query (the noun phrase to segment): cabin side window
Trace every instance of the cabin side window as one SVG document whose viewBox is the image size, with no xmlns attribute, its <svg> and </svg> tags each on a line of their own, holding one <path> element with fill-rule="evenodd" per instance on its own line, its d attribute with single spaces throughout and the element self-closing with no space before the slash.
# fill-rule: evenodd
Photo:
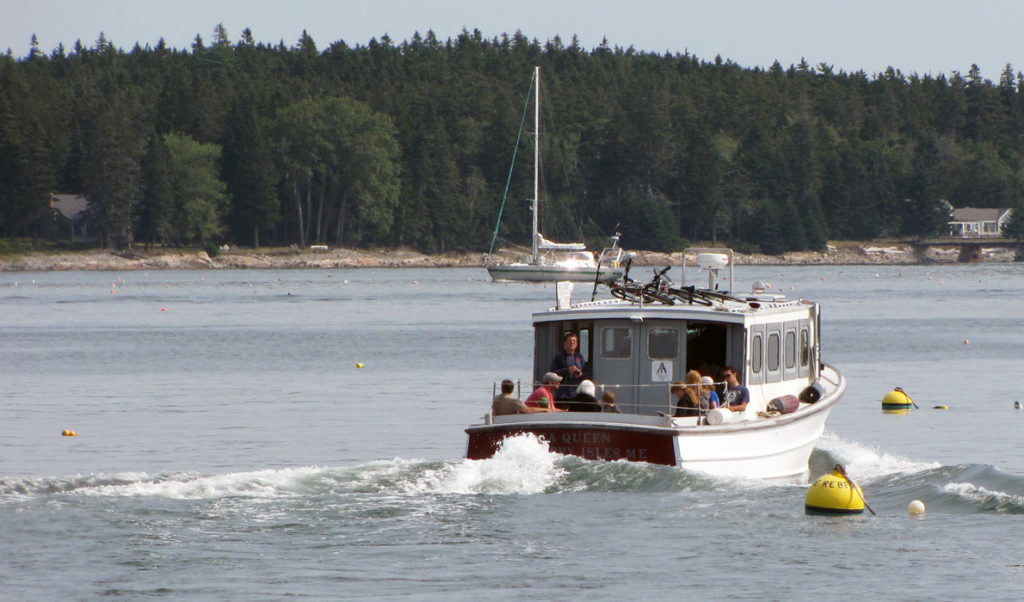
<svg viewBox="0 0 1024 602">
<path fill-rule="evenodd" d="M 762 369 L 763 361 L 763 336 L 759 333 L 755 333 L 752 339 L 751 346 L 751 369 L 754 374 L 760 374 Z"/>
<path fill-rule="evenodd" d="M 766 354 L 767 363 L 766 368 L 769 372 L 775 372 L 779 370 L 780 364 L 780 335 L 776 332 L 772 332 L 768 334 Z"/>
<path fill-rule="evenodd" d="M 787 330 L 785 334 L 784 352 L 785 358 L 785 366 L 787 370 L 796 367 L 796 332 L 793 330 Z"/>
<path fill-rule="evenodd" d="M 627 359 L 631 357 L 632 344 L 631 329 L 627 327 L 610 327 L 601 329 L 601 357 L 611 359 Z"/>
<path fill-rule="evenodd" d="M 800 365 L 805 368 L 809 362 L 810 351 L 809 332 L 808 328 L 805 327 L 800 329 Z"/>
<path fill-rule="evenodd" d="M 679 337 L 679 330 L 672 328 L 651 328 L 648 332 L 648 341 L 647 350 L 649 359 L 674 359 L 678 357 L 679 349 L 678 345 Z"/>
</svg>

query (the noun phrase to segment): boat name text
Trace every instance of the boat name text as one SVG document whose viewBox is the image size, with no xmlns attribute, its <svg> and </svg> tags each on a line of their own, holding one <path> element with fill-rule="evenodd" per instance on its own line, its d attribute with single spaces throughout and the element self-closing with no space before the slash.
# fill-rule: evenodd
<svg viewBox="0 0 1024 602">
<path fill-rule="evenodd" d="M 541 434 L 542 439 L 547 441 L 551 452 L 567 455 L 576 455 L 588 459 L 599 459 L 614 460 L 618 459 L 639 460 L 645 460 L 649 457 L 647 447 L 612 447 L 612 435 L 607 433 L 577 432 L 558 434 L 552 433 Z"/>
</svg>

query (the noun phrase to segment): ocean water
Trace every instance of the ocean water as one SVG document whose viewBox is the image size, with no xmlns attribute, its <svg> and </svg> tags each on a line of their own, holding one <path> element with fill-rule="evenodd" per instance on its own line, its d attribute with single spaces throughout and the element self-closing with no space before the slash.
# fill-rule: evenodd
<svg viewBox="0 0 1024 602">
<path fill-rule="evenodd" d="M 1024 414 L 1012 404 L 1024 398 L 1024 267 L 1014 263 L 945 266 L 737 267 L 737 289 L 765 279 L 775 292 L 817 300 L 823 307 L 823 355 L 847 375 L 849 385 L 811 459 L 812 480 L 840 462 L 862 487 L 874 514 L 837 518 L 804 515 L 807 482 L 782 485 L 705 476 L 670 467 L 582 460 L 552 454 L 530 437 L 512 439 L 493 460 L 465 461 L 465 426 L 487 412 L 494 380 L 529 377 L 532 347 L 530 313 L 554 304 L 553 286 L 490 283 L 483 269 L 0 273 L 0 594 L 4 600 L 128 599 L 237 600 L 725 599 L 796 600 L 844 597 L 893 600 L 1016 600 L 1024 598 Z M 908 415 L 883 415 L 880 398 L 898 385 L 920 406 Z M 914 499 L 925 501 L 927 513 L 911 518 L 906 507 Z"/>
</svg>

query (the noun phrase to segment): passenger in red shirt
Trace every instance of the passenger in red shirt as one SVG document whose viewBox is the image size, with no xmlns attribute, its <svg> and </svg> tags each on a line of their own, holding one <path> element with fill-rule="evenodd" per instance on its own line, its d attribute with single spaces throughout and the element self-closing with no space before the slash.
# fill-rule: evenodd
<svg viewBox="0 0 1024 602">
<path fill-rule="evenodd" d="M 541 378 L 541 384 L 524 402 L 527 407 L 546 407 L 551 411 L 563 411 L 554 406 L 554 394 L 563 378 L 552 372 L 548 372 Z"/>
</svg>

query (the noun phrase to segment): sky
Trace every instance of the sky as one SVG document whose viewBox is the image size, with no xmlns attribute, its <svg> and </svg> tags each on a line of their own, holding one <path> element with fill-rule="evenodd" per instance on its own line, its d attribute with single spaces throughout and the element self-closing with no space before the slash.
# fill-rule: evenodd
<svg viewBox="0 0 1024 602">
<path fill-rule="evenodd" d="M 431 29 L 440 41 L 456 37 L 463 29 L 478 30 L 488 39 L 520 31 L 529 38 L 545 42 L 557 35 L 567 44 L 575 34 L 585 50 L 594 49 L 606 38 L 610 46 L 660 53 L 688 53 L 709 62 L 719 55 L 744 67 L 768 67 L 777 59 L 784 68 L 806 59 L 810 65 L 827 64 L 837 71 L 881 73 L 891 66 L 908 75 L 967 73 L 977 63 L 984 78 L 996 81 L 1008 62 L 1015 71 L 1024 70 L 1024 1 L 1014 0 L 623 0 L 147 0 L 0 0 L 0 52 L 9 49 L 18 59 L 28 54 L 31 36 L 37 34 L 41 50 L 48 54 L 61 43 L 70 50 L 77 40 L 92 48 L 101 33 L 116 46 L 129 51 L 135 44 L 155 46 L 162 37 L 170 47 L 189 48 L 197 33 L 208 43 L 217 24 L 223 24 L 233 42 L 249 27 L 258 42 L 294 46 L 305 29 L 321 51 L 339 39 L 354 47 L 387 34 L 396 44 Z"/>
</svg>

